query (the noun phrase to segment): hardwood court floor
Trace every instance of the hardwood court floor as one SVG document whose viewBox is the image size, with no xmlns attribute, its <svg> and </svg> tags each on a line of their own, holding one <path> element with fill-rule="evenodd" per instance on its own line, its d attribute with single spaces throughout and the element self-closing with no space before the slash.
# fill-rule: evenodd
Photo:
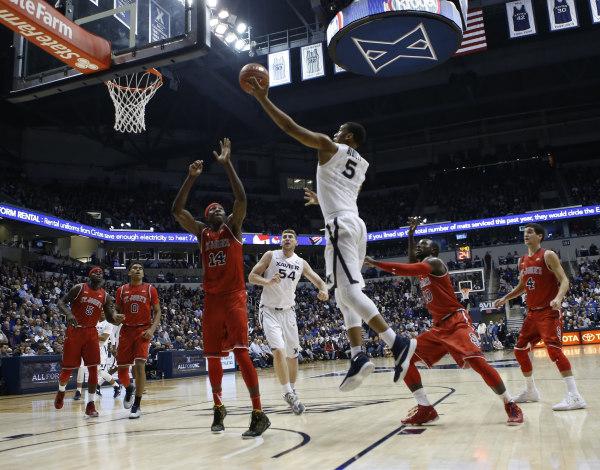
<svg viewBox="0 0 600 470">
<path fill-rule="evenodd" d="M 542 349 L 535 352 L 534 364 L 536 381 L 542 393 L 542 402 L 523 405 L 526 423 L 519 427 L 506 427 L 502 404 L 473 371 L 452 369 L 450 360 L 443 361 L 440 368 L 421 371 L 429 398 L 436 402 L 441 419 L 431 427 L 404 427 L 399 421 L 415 403 L 403 384 L 393 384 L 389 359 L 378 359 L 376 372 L 356 391 L 344 395 L 337 388 L 347 364 L 344 360 L 303 366 L 296 386 L 308 410 L 303 416 L 294 416 L 287 409 L 272 370 L 260 371 L 262 399 L 273 425 L 262 438 L 250 441 L 241 439 L 240 434 L 247 428 L 250 407 L 240 373 L 225 375 L 224 400 L 228 409 L 225 435 L 212 435 L 209 429 L 212 419 L 210 392 L 206 377 L 151 382 L 142 403 L 143 414 L 140 420 L 129 420 L 121 398 L 113 400 L 111 389 L 105 388 L 105 395 L 98 403 L 100 418 L 84 419 L 85 401 L 73 402 L 69 391 L 63 410 L 53 409 L 53 394 L 45 394 L 0 398 L 0 469 L 59 468 L 63 470 L 87 468 L 190 469 L 364 469 L 600 469 L 600 346 L 566 347 L 588 409 L 568 412 L 553 412 L 550 407 L 564 396 L 564 383 Z M 523 382 L 512 353 L 498 352 L 488 355 L 513 393 L 520 391 Z"/>
</svg>

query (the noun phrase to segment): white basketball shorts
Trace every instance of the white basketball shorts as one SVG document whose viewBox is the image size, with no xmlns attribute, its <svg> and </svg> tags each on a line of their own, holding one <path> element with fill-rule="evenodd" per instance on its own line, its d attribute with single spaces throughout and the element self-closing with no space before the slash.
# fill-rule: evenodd
<svg viewBox="0 0 600 470">
<path fill-rule="evenodd" d="M 259 315 L 261 325 L 268 343 L 271 349 L 280 349 L 285 351 L 286 357 L 293 358 L 298 357 L 299 345 L 299 338 L 295 310 L 294 308 L 281 309 L 277 309 L 264 306 L 260 306 Z"/>
<path fill-rule="evenodd" d="M 354 214 L 347 214 L 335 218 L 326 222 L 326 245 L 325 250 L 326 272 L 326 282 L 328 287 L 333 289 L 350 285 L 358 284 L 362 290 L 365 284 L 361 271 L 366 253 L 367 229 L 362 219 Z"/>
</svg>

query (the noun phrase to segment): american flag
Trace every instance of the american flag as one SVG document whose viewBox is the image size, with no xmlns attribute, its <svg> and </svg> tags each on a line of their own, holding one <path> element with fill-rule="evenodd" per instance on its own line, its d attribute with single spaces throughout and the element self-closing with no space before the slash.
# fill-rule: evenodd
<svg viewBox="0 0 600 470">
<path fill-rule="evenodd" d="M 485 28 L 482 9 L 469 10 L 467 14 L 467 27 L 460 47 L 455 54 L 455 56 L 470 54 L 485 50 L 487 49 L 487 45 L 485 32 Z"/>
</svg>

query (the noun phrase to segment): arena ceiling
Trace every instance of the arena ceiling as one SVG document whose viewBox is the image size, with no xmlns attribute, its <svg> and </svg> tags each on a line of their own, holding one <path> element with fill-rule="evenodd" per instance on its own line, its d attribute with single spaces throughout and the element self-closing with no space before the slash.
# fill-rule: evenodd
<svg viewBox="0 0 600 470">
<path fill-rule="evenodd" d="M 305 125 L 330 133 L 344 120 L 358 120 L 365 123 L 372 137 L 399 136 L 425 129 L 450 129 L 458 123 L 467 123 L 495 116 L 508 116 L 547 109 L 595 104 L 600 80 L 597 71 L 600 49 L 598 29 L 582 28 L 577 31 L 516 43 L 493 40 L 495 36 L 505 38 L 504 5 L 486 7 L 486 27 L 490 49 L 484 53 L 454 59 L 431 71 L 411 76 L 376 80 L 345 74 L 273 89 L 271 95 L 274 101 Z M 252 61 L 265 62 L 265 58 L 236 54 L 216 39 L 208 56 L 169 68 L 168 83 L 155 97 L 148 108 L 149 131 L 141 136 L 122 136 L 112 132 L 113 109 L 105 87 L 97 86 L 22 104 L 1 103 L 0 124 L 4 129 L 55 128 L 83 135 L 148 161 L 175 157 L 190 148 L 228 134 L 248 150 L 269 154 L 275 152 L 273 145 L 291 142 L 267 120 L 251 97 L 242 92 L 237 84 L 237 73 L 243 64 Z M 222 0 L 223 4 L 253 26 L 256 36 L 315 22 L 310 0 Z M 0 65 L 5 72 L 9 68 L 11 35 L 3 30 L 0 34 Z M 18 132 L 3 132 L 7 136 L 18 136 Z"/>
</svg>

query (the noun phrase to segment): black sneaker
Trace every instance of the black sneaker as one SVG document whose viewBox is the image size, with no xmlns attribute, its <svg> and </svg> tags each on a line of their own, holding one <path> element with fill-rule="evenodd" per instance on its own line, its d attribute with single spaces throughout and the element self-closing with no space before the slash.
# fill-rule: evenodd
<svg viewBox="0 0 600 470">
<path fill-rule="evenodd" d="M 114 391 L 113 395 L 113 398 L 117 398 L 121 393 L 121 385 L 116 385 L 114 386 L 113 387 Z"/>
<path fill-rule="evenodd" d="M 78 390 L 77 389 L 74 395 L 73 400 L 77 400 L 76 401 L 81 399 L 81 395 L 82 395 L 80 391 Z"/>
<path fill-rule="evenodd" d="M 132 407 L 132 403 L 133 403 L 135 387 L 134 386 L 130 384 L 130 385 L 126 387 L 126 391 L 123 403 L 125 409 L 129 409 Z"/>
<path fill-rule="evenodd" d="M 270 421 L 264 412 L 257 410 L 253 410 L 251 417 L 250 427 L 247 431 L 242 434 L 242 438 L 246 439 L 250 439 L 258 437 L 262 435 L 271 425 Z"/>
<path fill-rule="evenodd" d="M 375 366 L 364 352 L 360 352 L 350 360 L 350 367 L 344 379 L 339 387 L 340 391 L 347 392 L 355 389 L 360 386 L 363 380 L 374 371 Z"/>
<path fill-rule="evenodd" d="M 102 397 L 101 389 L 100 385 L 97 385 L 96 392 L 97 395 L 101 397 Z"/>
<path fill-rule="evenodd" d="M 394 343 L 392 347 L 392 350 L 395 362 L 394 371 L 394 377 L 393 381 L 396 382 L 404 378 L 407 372 L 410 361 L 416 349 L 417 343 L 416 339 L 408 339 L 397 335 Z"/>
<path fill-rule="evenodd" d="M 215 405 L 213 408 L 214 414 L 213 422 L 211 426 L 211 431 L 214 433 L 223 433 L 225 430 L 223 422 L 227 414 L 227 411 L 224 405 L 218 406 Z"/>
</svg>

